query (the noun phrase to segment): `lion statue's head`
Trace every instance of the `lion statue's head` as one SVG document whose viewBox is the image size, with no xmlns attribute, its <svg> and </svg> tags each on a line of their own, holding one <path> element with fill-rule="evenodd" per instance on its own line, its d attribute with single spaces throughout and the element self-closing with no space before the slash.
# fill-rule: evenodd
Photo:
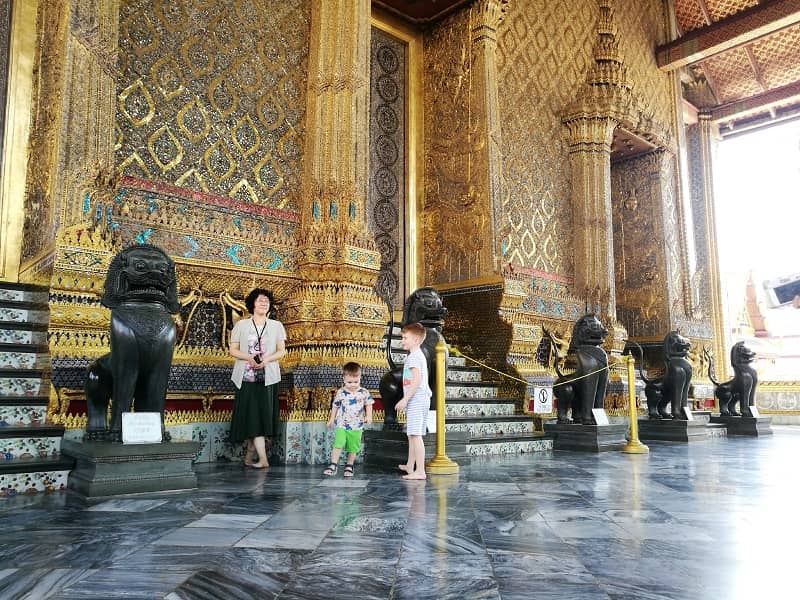
<svg viewBox="0 0 800 600">
<path fill-rule="evenodd" d="M 756 353 L 747 347 L 741 340 L 732 346 L 731 353 L 731 363 L 734 368 L 746 366 L 753 362 L 756 357 Z"/>
<path fill-rule="evenodd" d="M 418 322 L 427 327 L 432 327 L 436 328 L 441 327 L 442 321 L 447 314 L 447 310 L 443 305 L 442 300 L 436 290 L 430 287 L 424 287 L 416 290 L 406 299 L 403 309 L 403 326 L 413 323 Z"/>
<path fill-rule="evenodd" d="M 677 331 L 671 331 L 664 337 L 664 355 L 667 360 L 675 358 L 687 358 L 691 347 L 691 342 Z"/>
<path fill-rule="evenodd" d="M 170 313 L 175 314 L 180 310 L 177 295 L 175 264 L 166 253 L 158 247 L 150 245 L 135 245 L 124 249 L 113 258 L 110 264 L 106 279 L 104 293 L 100 303 L 108 308 L 114 309 L 124 302 L 141 302 L 145 303 L 156 302 L 165 306 Z"/>
<path fill-rule="evenodd" d="M 608 331 L 600 321 L 596 314 L 589 313 L 579 318 L 574 324 L 570 344 L 570 350 L 584 345 L 598 346 L 602 345 L 608 333 Z"/>
</svg>

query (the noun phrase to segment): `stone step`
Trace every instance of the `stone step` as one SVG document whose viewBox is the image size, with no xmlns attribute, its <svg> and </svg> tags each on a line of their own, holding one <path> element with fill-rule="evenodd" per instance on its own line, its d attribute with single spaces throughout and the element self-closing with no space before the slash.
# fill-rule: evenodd
<svg viewBox="0 0 800 600">
<path fill-rule="evenodd" d="M 543 433 L 529 433 L 527 434 L 501 435 L 487 435 L 470 438 L 467 444 L 467 453 L 472 456 L 477 456 L 511 454 L 527 453 L 553 450 L 553 439 Z"/>
<path fill-rule="evenodd" d="M 43 425 L 45 426 L 20 426 L 0 427 L 0 464 L 17 459 L 28 460 L 39 458 L 56 457 L 60 456 L 62 438 L 64 430 L 63 426 Z"/>
<path fill-rule="evenodd" d="M 0 308 L 0 326 L 11 323 L 19 324 L 26 323 L 47 324 L 49 321 L 49 309 L 47 304 L 21 301 L 5 301 Z"/>
<path fill-rule="evenodd" d="M 43 304 L 48 303 L 49 290 L 45 287 L 26 284 L 21 284 L 6 282 L 0 282 L 0 302 L 4 303 L 9 302 L 33 302 Z"/>
<path fill-rule="evenodd" d="M 0 461 L 0 497 L 13 497 L 19 495 L 62 491 L 66 489 L 70 471 L 74 465 L 74 460 L 66 457 L 26 460 Z"/>
<path fill-rule="evenodd" d="M 447 382 L 445 386 L 445 394 L 448 399 L 487 399 L 496 398 L 498 394 L 498 385 L 493 383 L 483 382 Z"/>
<path fill-rule="evenodd" d="M 512 435 L 533 433 L 534 429 L 533 419 L 527 415 L 502 415 L 504 416 L 446 417 L 445 428 L 447 432 L 467 432 L 471 438 L 481 437 L 488 435 Z"/>
<path fill-rule="evenodd" d="M 507 416 L 516 414 L 516 408 L 515 403 L 512 399 L 495 398 L 479 399 L 447 398 L 445 406 L 447 417 L 467 416 L 472 417 L 495 416 Z"/>
<path fill-rule="evenodd" d="M 372 467 L 378 467 L 395 471 L 398 464 L 405 463 L 407 459 L 408 441 L 406 434 L 400 431 L 365 430 L 363 435 L 364 445 L 364 465 Z M 464 433 L 454 433 L 446 437 L 446 446 L 445 451 L 448 457 L 461 465 L 469 464 L 470 458 L 467 448 L 468 435 Z M 436 454 L 436 434 L 429 433 L 422 437 L 425 447 L 425 455 L 428 459 Z"/>
<path fill-rule="evenodd" d="M 447 372 L 447 382 L 481 382 L 481 373 L 479 369 L 471 367 L 462 366 L 448 365 Z"/>
<path fill-rule="evenodd" d="M 9 344 L 22 344 L 43 345 L 47 345 L 47 324 L 19 323 L 0 323 L 0 343 Z"/>
<path fill-rule="evenodd" d="M 44 396 L 10 396 L 6 397 L 0 397 L 0 428 L 10 427 L 31 426 L 41 426 L 45 424 L 48 403 L 49 399 Z"/>
<path fill-rule="evenodd" d="M 0 343 L 0 369 L 51 369 L 51 361 L 49 355 L 49 348 L 45 345 Z"/>
<path fill-rule="evenodd" d="M 11 396 L 36 396 L 49 394 L 50 378 L 50 372 L 46 370 L 36 369 L 0 369 L 0 398 Z"/>
<path fill-rule="evenodd" d="M 466 360 L 462 357 L 449 356 L 447 360 L 448 369 L 454 367 L 466 367 Z M 407 353 L 403 351 L 394 352 L 393 350 L 392 355 L 392 360 L 396 365 L 400 365 L 404 363 Z"/>
</svg>

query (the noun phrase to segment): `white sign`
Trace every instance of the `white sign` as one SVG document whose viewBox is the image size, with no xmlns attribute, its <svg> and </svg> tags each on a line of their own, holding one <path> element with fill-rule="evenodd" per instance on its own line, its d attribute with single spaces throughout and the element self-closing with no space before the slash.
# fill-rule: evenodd
<svg viewBox="0 0 800 600">
<path fill-rule="evenodd" d="M 137 413 L 127 412 L 122 413 L 122 440 L 124 444 L 160 443 L 162 440 L 162 434 L 161 415 L 157 412 L 139 412 Z"/>
<path fill-rule="evenodd" d="M 760 414 L 757 407 L 753 405 L 749 407 L 751 414 L 752 418 L 760 418 Z"/>
<path fill-rule="evenodd" d="M 530 399 L 531 412 L 535 414 L 549 414 L 553 412 L 553 392 L 551 387 L 533 387 L 533 390 Z"/>
<path fill-rule="evenodd" d="M 692 421 L 694 420 L 692 412 L 690 407 L 686 406 L 683 409 L 685 415 L 688 421 Z"/>
<path fill-rule="evenodd" d="M 426 425 L 428 433 L 436 433 L 436 410 L 428 410 Z"/>
<path fill-rule="evenodd" d="M 603 408 L 593 408 L 592 411 L 594 418 L 596 424 L 600 426 L 603 425 L 609 425 L 610 423 L 608 417 Z"/>
</svg>

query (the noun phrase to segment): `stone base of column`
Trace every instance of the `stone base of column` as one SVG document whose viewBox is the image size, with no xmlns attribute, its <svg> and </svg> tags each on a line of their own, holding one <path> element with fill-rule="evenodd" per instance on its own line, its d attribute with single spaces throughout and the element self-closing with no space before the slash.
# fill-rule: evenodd
<svg viewBox="0 0 800 600">
<path fill-rule="evenodd" d="M 97 498 L 122 495 L 170 491 L 185 491 L 197 488 L 197 479 L 192 464 L 201 444 L 196 442 L 167 442 L 159 444 L 125 444 L 102 442 L 84 442 L 64 440 L 62 444 L 62 454 L 76 459 L 76 467 L 69 475 L 68 488 L 87 498 Z"/>
<path fill-rule="evenodd" d="M 544 427 L 545 433 L 552 436 L 554 440 L 553 450 L 560 450 L 588 452 L 600 452 L 621 450 L 626 444 L 626 434 L 629 427 L 625 424 L 595 425 L 546 423 Z"/>
<path fill-rule="evenodd" d="M 639 436 L 642 441 L 692 442 L 701 441 L 708 439 L 707 421 L 699 419 L 692 420 L 666 419 L 638 419 Z"/>
<path fill-rule="evenodd" d="M 364 456 L 364 465 L 374 467 L 391 470 L 396 470 L 397 464 L 404 464 L 408 457 L 408 437 L 403 431 L 365 430 L 363 434 Z M 447 457 L 461 465 L 469 464 L 471 458 L 467 451 L 469 432 L 452 432 L 448 431 L 446 435 L 445 453 Z M 423 438 L 426 460 L 436 456 L 436 434 L 426 434 Z"/>
<path fill-rule="evenodd" d="M 771 422 L 771 417 L 722 416 L 720 415 L 711 416 L 711 422 L 725 425 L 727 430 L 728 435 L 757 436 L 772 435 Z"/>
</svg>

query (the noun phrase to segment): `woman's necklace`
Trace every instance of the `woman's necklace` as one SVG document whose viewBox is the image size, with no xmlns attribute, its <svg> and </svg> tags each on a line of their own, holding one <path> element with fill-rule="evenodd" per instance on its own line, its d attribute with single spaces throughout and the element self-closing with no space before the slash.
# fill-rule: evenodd
<svg viewBox="0 0 800 600">
<path fill-rule="evenodd" d="M 261 351 L 261 339 L 265 331 L 268 321 L 266 318 L 260 332 L 256 324 L 255 319 L 251 319 L 257 336 L 257 351 L 260 353 Z M 259 364 L 262 360 L 260 354 L 257 354 L 254 359 Z"/>
</svg>

